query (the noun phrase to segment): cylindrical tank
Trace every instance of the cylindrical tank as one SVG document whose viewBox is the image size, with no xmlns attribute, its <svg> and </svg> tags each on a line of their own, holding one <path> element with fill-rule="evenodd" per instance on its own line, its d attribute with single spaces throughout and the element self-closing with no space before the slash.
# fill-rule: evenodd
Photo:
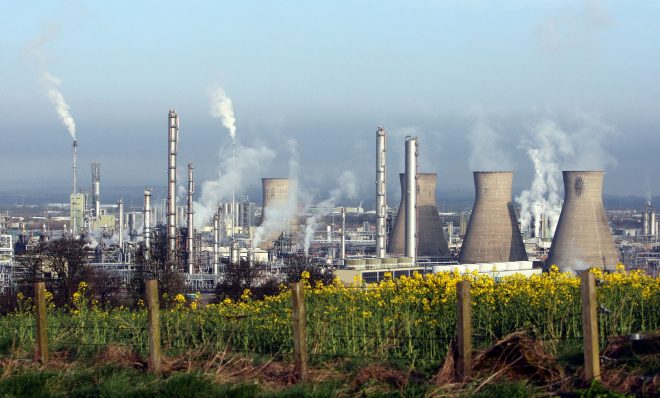
<svg viewBox="0 0 660 398">
<path fill-rule="evenodd" d="M 383 259 L 377 258 L 369 258 L 364 260 L 367 268 L 378 268 L 381 266 L 382 260 Z"/>
<path fill-rule="evenodd" d="M 235 265 L 239 263 L 240 259 L 240 250 L 239 245 L 237 241 L 233 240 L 230 245 L 230 260 L 231 264 Z"/>
<path fill-rule="evenodd" d="M 459 257 L 459 263 L 503 262 L 527 260 L 527 256 L 522 239 L 511 198 L 513 172 L 474 172 L 475 194 L 475 202 Z"/>
<path fill-rule="evenodd" d="M 397 266 L 400 267 L 410 267 L 414 265 L 413 263 L 413 259 L 410 257 L 400 257 L 398 258 L 397 259 Z"/>
<path fill-rule="evenodd" d="M 545 266 L 556 265 L 563 271 L 581 271 L 593 267 L 609 270 L 614 270 L 619 259 L 619 254 L 614 245 L 602 200 L 602 192 L 604 171 L 563 171 L 565 197 L 564 202 L 549 254 Z"/>
<path fill-rule="evenodd" d="M 388 258 L 383 258 L 381 262 L 383 267 L 388 268 L 396 267 L 397 265 L 397 258 L 387 257 Z"/>
<path fill-rule="evenodd" d="M 449 251 L 442 224 L 438 211 L 436 199 L 436 189 L 437 173 L 417 173 L 417 223 L 418 227 L 417 244 L 418 245 L 417 252 L 419 256 L 444 257 L 449 256 Z M 391 254 L 404 254 L 405 246 L 404 240 L 405 238 L 405 214 L 407 207 L 405 196 L 406 188 L 405 174 L 401 173 L 400 180 L 402 193 L 401 200 L 388 248 Z"/>
</svg>

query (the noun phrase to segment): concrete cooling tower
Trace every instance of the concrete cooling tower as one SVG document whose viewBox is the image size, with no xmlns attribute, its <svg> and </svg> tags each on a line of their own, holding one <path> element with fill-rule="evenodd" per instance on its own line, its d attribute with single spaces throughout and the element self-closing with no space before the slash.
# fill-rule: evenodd
<svg viewBox="0 0 660 398">
<path fill-rule="evenodd" d="M 565 197 L 564 202 L 546 265 L 556 265 L 563 271 L 580 271 L 593 267 L 609 270 L 614 270 L 619 259 L 619 255 L 614 245 L 608 224 L 602 199 L 602 191 L 604 172 L 600 171 L 564 171 L 563 176 Z"/>
<path fill-rule="evenodd" d="M 287 206 L 289 198 L 289 178 L 262 178 L 263 200 L 262 205 L 263 203 L 261 221 L 263 223 L 267 216 L 268 208 L 275 208 Z"/>
<path fill-rule="evenodd" d="M 474 172 L 475 194 L 475 201 L 459 257 L 459 263 L 480 263 L 524 261 L 528 260 L 512 203 L 512 172 Z"/>
<path fill-rule="evenodd" d="M 449 255 L 449 250 L 436 203 L 436 173 L 417 173 L 417 256 L 445 257 Z M 390 254 L 404 255 L 405 250 L 405 235 L 406 189 L 405 173 L 400 173 L 401 191 L 401 200 L 388 248 Z"/>
</svg>

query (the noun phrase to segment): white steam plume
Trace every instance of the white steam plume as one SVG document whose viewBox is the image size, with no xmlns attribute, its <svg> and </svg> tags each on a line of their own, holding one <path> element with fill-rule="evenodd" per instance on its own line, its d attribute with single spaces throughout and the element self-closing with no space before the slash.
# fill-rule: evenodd
<svg viewBox="0 0 660 398">
<path fill-rule="evenodd" d="M 295 140 L 291 139 L 286 142 L 290 152 L 289 163 L 289 181 L 288 202 L 275 204 L 267 208 L 262 209 L 262 217 L 265 213 L 266 218 L 262 219 L 260 226 L 256 228 L 254 237 L 252 243 L 254 249 L 264 242 L 275 237 L 279 232 L 290 229 L 291 223 L 297 215 L 298 205 L 298 175 L 299 169 L 297 143 Z"/>
<path fill-rule="evenodd" d="M 47 43 L 52 40 L 58 30 L 54 24 L 45 24 L 38 37 L 27 45 L 24 50 L 26 54 L 34 59 L 42 71 L 39 77 L 40 82 L 47 97 L 54 106 L 58 116 L 68 131 L 74 141 L 76 140 L 76 126 L 75 121 L 70 112 L 70 108 L 61 92 L 61 80 L 51 74 L 47 70 L 48 58 L 45 53 L 44 49 Z"/>
<path fill-rule="evenodd" d="M 220 118 L 224 127 L 228 129 L 232 140 L 235 141 L 236 135 L 236 119 L 235 119 L 232 101 L 226 94 L 224 90 L 219 86 L 215 86 L 208 89 L 210 97 L 211 105 L 211 109 L 210 113 L 212 117 Z"/>
<path fill-rule="evenodd" d="M 232 162 L 231 149 L 226 149 L 220 153 L 221 162 L 216 179 L 204 181 L 201 186 L 199 200 L 194 203 L 194 223 L 199 226 L 207 225 L 215 212 L 219 203 L 231 200 L 234 186 L 244 189 L 259 181 L 259 177 L 267 164 L 275 158 L 275 152 L 266 146 L 251 148 L 238 145 L 236 149 L 237 155 L 241 162 Z"/>
<path fill-rule="evenodd" d="M 520 222 L 524 229 L 533 227 L 534 236 L 539 237 L 541 233 L 541 219 L 545 220 L 546 226 L 550 232 L 551 238 L 554 234 L 561 210 L 562 201 L 561 194 L 561 166 L 567 158 L 573 155 L 573 147 L 567 134 L 556 126 L 555 122 L 543 121 L 534 129 L 530 138 L 524 139 L 522 144 L 534 167 L 534 177 L 531 188 L 522 192 L 515 200 L 520 206 Z"/>
<path fill-rule="evenodd" d="M 66 102 L 60 90 L 61 84 L 61 80 L 46 72 L 41 73 L 41 81 L 47 96 L 55 108 L 57 114 L 60 119 L 68 131 L 74 141 L 76 140 L 76 125 L 74 119 L 71 114 L 69 105 Z"/>
<path fill-rule="evenodd" d="M 353 172 L 349 171 L 344 171 L 337 180 L 339 186 L 331 191 L 330 190 L 329 198 L 318 204 L 317 212 L 311 216 L 307 218 L 304 236 L 304 240 L 303 244 L 305 253 L 308 253 L 319 220 L 331 213 L 335 206 L 337 201 L 343 197 L 350 199 L 355 197 L 357 192 L 356 185 L 356 178 Z"/>
<path fill-rule="evenodd" d="M 520 206 L 520 222 L 524 229 L 531 225 L 537 237 L 540 233 L 541 216 L 545 219 L 551 238 L 554 234 L 561 210 L 562 200 L 561 192 L 562 188 L 562 170 L 605 170 L 608 166 L 616 166 L 616 160 L 607 151 L 604 147 L 604 143 L 615 133 L 615 129 L 603 121 L 600 117 L 590 114 L 581 113 L 577 115 L 577 126 L 570 134 L 560 127 L 555 121 L 545 120 L 538 124 L 532 131 L 531 137 L 524 139 L 522 144 L 534 166 L 534 177 L 531 188 L 524 191 L 515 200 Z"/>
<path fill-rule="evenodd" d="M 484 115 L 478 115 L 477 120 L 467 137 L 471 147 L 471 153 L 469 159 L 469 165 L 472 170 L 486 171 L 507 170 L 512 170 L 512 162 L 509 154 L 502 150 L 500 143 L 501 139 L 499 134 L 487 121 Z"/>
</svg>

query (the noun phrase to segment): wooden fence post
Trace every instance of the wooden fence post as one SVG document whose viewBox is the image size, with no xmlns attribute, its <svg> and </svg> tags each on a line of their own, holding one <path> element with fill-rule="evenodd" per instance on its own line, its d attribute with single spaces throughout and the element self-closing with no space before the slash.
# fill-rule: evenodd
<svg viewBox="0 0 660 398">
<path fill-rule="evenodd" d="M 600 380 L 599 344 L 598 333 L 597 308 L 595 276 L 589 270 L 581 272 L 581 297 L 584 355 L 584 360 L 585 364 L 584 371 L 584 375 L 585 381 Z"/>
<path fill-rule="evenodd" d="M 158 280 L 145 280 L 148 320 L 149 352 L 148 366 L 149 372 L 153 374 L 160 375 L 161 371 L 161 341 L 159 315 L 158 284 Z"/>
<path fill-rule="evenodd" d="M 44 366 L 48 361 L 48 345 L 46 304 L 45 295 L 45 282 L 36 282 L 34 285 L 34 291 L 36 310 L 37 326 L 35 359 L 39 361 Z"/>
<path fill-rule="evenodd" d="M 471 304 L 470 281 L 462 281 L 457 283 L 457 357 L 455 365 L 456 378 L 460 381 L 465 380 L 471 376 L 472 358 L 472 311 Z"/>
<path fill-rule="evenodd" d="M 304 290 L 304 286 L 302 282 L 297 282 L 291 284 L 292 298 L 292 315 L 293 327 L 294 349 L 294 370 L 297 375 L 300 382 L 306 382 L 308 378 L 308 361 L 307 354 L 306 331 L 305 313 Z"/>
</svg>

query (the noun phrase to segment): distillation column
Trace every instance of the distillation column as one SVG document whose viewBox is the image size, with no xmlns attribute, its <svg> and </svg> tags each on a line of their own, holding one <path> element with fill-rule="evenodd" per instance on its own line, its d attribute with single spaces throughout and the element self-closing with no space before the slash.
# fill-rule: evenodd
<svg viewBox="0 0 660 398">
<path fill-rule="evenodd" d="M 168 120 L 168 182 L 167 205 L 167 233 L 169 254 L 173 256 L 176 251 L 177 230 L 176 213 L 176 161 L 178 141 L 179 122 L 179 118 L 175 110 L 170 110 Z"/>
<path fill-rule="evenodd" d="M 417 184 L 416 180 L 417 172 L 418 138 L 408 136 L 405 142 L 405 164 L 406 186 L 406 195 L 407 205 L 405 216 L 405 256 L 411 258 L 413 266 L 416 264 L 417 228 L 416 221 L 417 202 L 416 198 Z"/>
<path fill-rule="evenodd" d="M 218 274 L 219 262 L 219 243 L 220 239 L 219 232 L 219 215 L 217 210 L 213 218 L 213 274 L 216 275 Z"/>
<path fill-rule="evenodd" d="M 376 170 L 376 211 L 377 215 L 376 226 L 376 256 L 382 258 L 386 258 L 386 222 L 387 210 L 386 187 L 386 132 L 384 128 L 378 127 L 377 131 Z"/>
<path fill-rule="evenodd" d="M 91 165 L 92 183 L 93 187 L 92 198 L 94 205 L 94 218 L 98 220 L 100 217 L 100 162 L 92 162 Z"/>
<path fill-rule="evenodd" d="M 343 265 L 344 263 L 345 265 L 346 255 L 346 246 L 345 242 L 346 234 L 346 208 L 344 207 L 343 206 L 341 211 L 342 223 L 341 240 L 340 257 Z"/>
<path fill-rule="evenodd" d="M 117 204 L 118 208 L 118 244 L 122 259 L 121 257 L 122 262 L 123 260 L 124 227 L 124 213 L 123 200 L 119 199 Z"/>
<path fill-rule="evenodd" d="M 188 163 L 188 183 L 187 206 L 187 245 L 186 243 L 187 251 L 188 273 L 193 275 L 194 255 L 194 232 L 193 217 L 194 213 L 193 208 L 193 199 L 194 187 L 193 170 L 194 168 L 192 163 Z"/>
<path fill-rule="evenodd" d="M 144 194 L 144 213 L 143 217 L 144 221 L 143 228 L 143 234 L 144 246 L 147 251 L 147 253 L 150 248 L 151 238 L 151 189 L 145 189 Z"/>
</svg>

